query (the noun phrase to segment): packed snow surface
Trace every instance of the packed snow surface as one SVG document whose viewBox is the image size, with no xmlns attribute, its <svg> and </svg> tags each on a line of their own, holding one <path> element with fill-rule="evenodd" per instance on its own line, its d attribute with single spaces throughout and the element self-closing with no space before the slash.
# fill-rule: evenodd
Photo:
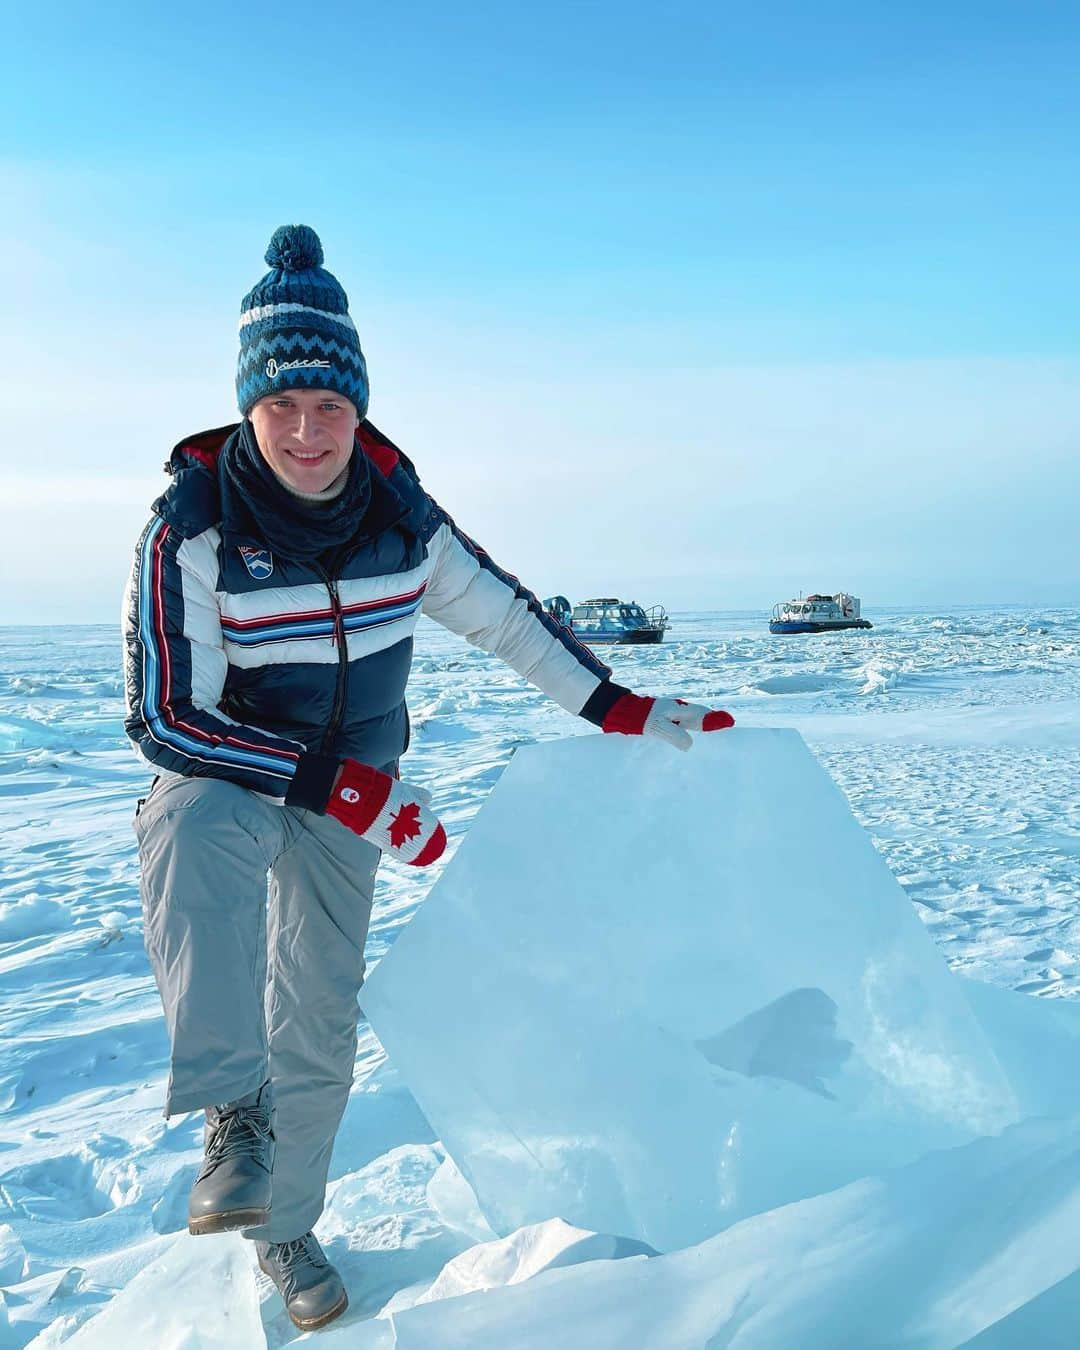
<svg viewBox="0 0 1080 1350">
<path fill-rule="evenodd" d="M 872 632 L 772 639 L 761 616 L 679 615 L 661 647 L 606 650 L 617 679 L 643 692 L 677 693 L 733 710 L 741 727 L 795 727 L 843 793 L 953 972 L 976 978 L 965 994 L 1009 1082 L 1021 1123 L 787 1206 L 752 1215 L 696 1246 L 645 1258 L 621 1231 L 568 1240 L 564 1213 L 508 1234 L 496 1231 L 370 1030 L 362 1024 L 356 1083 L 335 1153 L 331 1196 L 319 1232 L 350 1288 L 349 1317 L 320 1335 L 329 1346 L 514 1346 L 641 1347 L 871 1345 L 1071 1346 L 1080 1314 L 1075 1002 L 1080 982 L 1080 613 L 1007 610 L 872 613 Z M 199 1120 L 160 1117 L 168 1047 L 140 936 L 131 808 L 149 779 L 123 742 L 119 643 L 112 629 L 0 629 L 0 1298 L 0 1347 L 51 1346 L 119 1327 L 110 1344 L 213 1346 L 223 1317 L 232 1320 L 232 1344 L 282 1346 L 298 1337 L 264 1279 L 246 1271 L 261 1314 L 248 1320 L 243 1243 L 186 1237 L 185 1200 L 198 1156 Z M 493 661 L 426 623 L 420 628 L 410 698 L 415 736 L 403 772 L 432 788 L 454 848 L 518 746 L 592 732 Z M 368 954 L 375 965 L 418 909 L 434 877 L 383 865 Z M 642 1046 L 642 1070 L 658 1093 L 670 1070 L 663 1056 Z M 662 924 L 640 979 L 646 984 L 666 942 Z M 679 888 L 678 862 L 665 855 L 664 886 Z M 555 935 L 573 956 L 582 937 L 577 927 Z M 544 859 L 552 888 L 560 882 L 556 861 Z M 759 959 L 780 955 L 783 931 Z"/>
</svg>

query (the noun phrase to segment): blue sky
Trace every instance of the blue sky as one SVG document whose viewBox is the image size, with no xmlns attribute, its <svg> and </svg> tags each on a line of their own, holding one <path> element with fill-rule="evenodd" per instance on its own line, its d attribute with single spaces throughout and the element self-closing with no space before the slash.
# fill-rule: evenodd
<svg viewBox="0 0 1080 1350">
<path fill-rule="evenodd" d="M 0 621 L 112 620 L 130 554 L 171 444 L 187 432 L 231 420 L 236 315 L 274 226 L 288 220 L 313 224 L 346 291 L 372 368 L 372 419 L 411 453 L 432 492 L 493 554 L 543 594 L 619 593 L 674 608 L 764 607 L 801 589 L 848 587 L 873 603 L 1075 602 L 1080 588 L 1072 519 L 1080 499 L 1077 220 L 1080 194 L 1080 12 L 1070 5 L 640 5 L 364 5 L 39 8 L 5 35 L 0 274 L 6 297 L 0 379 L 9 430 L 0 461 Z"/>
</svg>

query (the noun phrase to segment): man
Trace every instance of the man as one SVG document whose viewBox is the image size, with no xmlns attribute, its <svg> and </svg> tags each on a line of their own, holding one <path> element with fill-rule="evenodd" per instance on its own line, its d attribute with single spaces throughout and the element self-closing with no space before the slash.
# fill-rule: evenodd
<svg viewBox="0 0 1080 1350">
<path fill-rule="evenodd" d="M 164 1007 L 172 1051 L 165 1114 L 205 1109 L 205 1153 L 189 1202 L 191 1233 L 243 1229 L 298 1328 L 321 1327 L 345 1311 L 347 1293 L 311 1231 L 321 1212 L 332 1145 L 352 1082 L 365 943 L 377 865 L 382 851 L 418 867 L 437 860 L 446 837 L 424 791 L 399 782 L 396 766 L 409 741 L 404 696 L 416 623 L 421 612 L 497 656 L 564 707 L 611 733 L 651 734 L 688 749 L 689 731 L 731 726 L 729 715 L 666 699 L 642 698 L 610 681 L 610 670 L 464 534 L 422 488 L 412 463 L 366 420 L 369 380 L 343 288 L 325 268 L 319 238 L 305 225 L 276 230 L 265 258 L 271 269 L 242 302 L 237 390 L 242 423 L 187 438 L 171 454 L 172 479 L 139 542 L 125 601 L 127 733 L 158 774 L 137 816 L 146 945 Z"/>
</svg>

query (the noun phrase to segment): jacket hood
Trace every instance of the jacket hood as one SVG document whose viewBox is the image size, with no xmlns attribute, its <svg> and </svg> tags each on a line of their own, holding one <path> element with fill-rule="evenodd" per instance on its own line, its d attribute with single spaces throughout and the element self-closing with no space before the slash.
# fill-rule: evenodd
<svg viewBox="0 0 1080 1350">
<path fill-rule="evenodd" d="M 199 467 L 216 476 L 220 453 L 228 437 L 238 429 L 240 423 L 232 423 L 220 427 L 198 432 L 184 438 L 176 444 L 164 466 L 165 471 L 175 476 L 184 470 Z M 356 446 L 364 452 L 384 478 L 388 478 L 402 457 L 401 451 L 371 423 L 366 418 L 357 428 L 355 438 Z"/>
<path fill-rule="evenodd" d="M 189 435 L 175 445 L 163 469 L 172 476 L 172 483 L 153 504 L 153 510 L 186 537 L 193 537 L 210 526 L 221 524 L 221 498 L 218 469 L 221 452 L 227 440 L 240 427 L 239 422 Z M 365 419 L 356 430 L 355 442 L 357 451 L 364 453 L 378 472 L 372 478 L 377 485 L 374 523 L 380 530 L 402 519 L 413 530 L 419 527 L 423 514 L 423 495 L 411 463 L 386 436 Z"/>
</svg>

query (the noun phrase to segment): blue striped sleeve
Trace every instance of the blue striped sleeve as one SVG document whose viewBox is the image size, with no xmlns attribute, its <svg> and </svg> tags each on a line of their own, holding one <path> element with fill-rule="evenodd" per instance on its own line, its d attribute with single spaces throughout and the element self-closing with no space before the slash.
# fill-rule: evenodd
<svg viewBox="0 0 1080 1350">
<path fill-rule="evenodd" d="M 214 597 L 191 571 L 185 573 L 178 555 L 184 538 L 161 518 L 153 518 L 138 543 L 128 590 L 125 615 L 126 732 L 147 760 L 164 769 L 189 776 L 219 777 L 277 800 L 285 800 L 303 761 L 313 758 L 302 744 L 232 721 L 209 703 L 204 690 L 198 707 L 193 698 L 193 675 L 200 660 L 207 670 L 221 659 L 215 651 L 187 637 L 186 606 L 204 604 L 217 609 Z M 306 781 L 312 776 L 306 771 L 300 775 Z"/>
</svg>

